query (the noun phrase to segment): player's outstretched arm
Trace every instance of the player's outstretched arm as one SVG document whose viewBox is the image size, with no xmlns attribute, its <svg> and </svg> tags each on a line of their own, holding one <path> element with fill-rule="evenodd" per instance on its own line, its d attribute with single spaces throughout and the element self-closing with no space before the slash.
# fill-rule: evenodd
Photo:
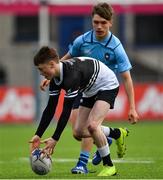
<svg viewBox="0 0 163 180">
<path fill-rule="evenodd" d="M 71 111 L 75 97 L 71 98 L 64 98 L 64 100 L 63 109 L 60 117 L 58 121 L 56 129 L 53 135 L 52 136 L 53 139 L 57 141 L 58 141 L 68 121 L 70 116 Z"/>
<path fill-rule="evenodd" d="M 75 98 L 65 98 L 64 100 L 63 109 L 60 117 L 58 121 L 56 129 L 52 137 L 49 138 L 42 141 L 41 142 L 41 143 L 45 143 L 45 146 L 42 151 L 43 152 L 49 155 L 52 155 L 55 147 L 65 127 L 67 123 L 71 112 L 72 106 L 74 99 Z"/>
<path fill-rule="evenodd" d="M 136 113 L 135 102 L 135 97 L 133 83 L 131 76 L 130 71 L 126 71 L 126 72 L 121 73 L 123 79 L 123 83 L 124 83 L 126 93 L 128 98 L 129 104 L 129 108 L 128 119 L 131 124 L 133 124 L 137 123 L 138 119 L 139 121 L 139 116 L 137 112 Z"/>
</svg>

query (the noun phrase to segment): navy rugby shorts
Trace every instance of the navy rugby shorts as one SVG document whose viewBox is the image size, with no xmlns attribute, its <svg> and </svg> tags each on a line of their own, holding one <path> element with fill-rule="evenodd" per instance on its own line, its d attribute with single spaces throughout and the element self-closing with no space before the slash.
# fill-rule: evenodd
<svg viewBox="0 0 163 180">
<path fill-rule="evenodd" d="M 80 105 L 80 101 L 82 97 L 82 93 L 80 92 L 79 92 L 77 97 L 75 98 L 72 109 L 78 109 Z"/>
<path fill-rule="evenodd" d="M 97 94 L 91 97 L 86 98 L 84 97 L 82 98 L 80 102 L 80 106 L 89 107 L 87 108 L 92 108 L 97 100 L 102 100 L 110 104 L 110 109 L 113 109 L 114 107 L 114 105 L 115 99 L 118 93 L 119 89 L 119 87 L 116 88 L 111 90 L 109 90 L 99 91 Z"/>
</svg>

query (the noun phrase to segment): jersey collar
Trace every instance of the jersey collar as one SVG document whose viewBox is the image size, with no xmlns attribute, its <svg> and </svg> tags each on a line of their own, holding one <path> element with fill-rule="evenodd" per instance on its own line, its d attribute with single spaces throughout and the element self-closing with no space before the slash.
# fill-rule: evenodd
<svg viewBox="0 0 163 180">
<path fill-rule="evenodd" d="M 110 31 L 109 31 L 107 36 L 102 40 L 101 41 L 97 40 L 94 30 L 93 33 L 93 37 L 92 38 L 93 42 L 96 42 L 104 45 L 105 46 L 108 42 L 112 34 Z"/>
</svg>

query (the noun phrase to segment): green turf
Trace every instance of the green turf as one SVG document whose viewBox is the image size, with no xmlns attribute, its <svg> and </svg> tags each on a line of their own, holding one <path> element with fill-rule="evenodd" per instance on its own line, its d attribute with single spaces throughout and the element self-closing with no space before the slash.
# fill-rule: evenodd
<svg viewBox="0 0 163 180">
<path fill-rule="evenodd" d="M 58 159 L 70 159 L 70 160 L 78 158 L 78 154 L 80 149 L 80 143 L 73 139 L 71 132 L 71 127 L 67 126 L 60 140 L 55 149 L 53 156 L 53 169 L 48 175 L 44 176 L 40 176 L 33 173 L 30 168 L 28 159 L 29 155 L 29 146 L 28 141 L 32 136 L 35 130 L 36 126 L 30 125 L 0 125 L 0 179 L 6 178 L 11 179 L 49 179 L 47 178 L 55 179 L 65 179 L 63 178 L 71 179 L 93 179 L 97 178 L 97 174 L 102 166 L 94 166 L 89 162 L 89 169 L 97 172 L 84 175 L 71 175 L 70 170 L 75 164 L 75 162 L 59 162 Z M 127 153 L 124 159 L 124 163 L 118 161 L 116 154 L 116 147 L 115 143 L 112 144 L 111 149 L 111 156 L 115 163 L 116 167 L 118 171 L 118 175 L 110 178 L 115 179 L 159 179 L 163 178 L 163 132 L 162 134 L 163 126 L 163 122 L 140 122 L 136 125 L 131 125 L 128 123 L 114 123 L 110 122 L 111 126 L 116 127 L 127 127 L 130 131 L 129 137 L 127 139 Z M 47 132 L 44 136 L 45 138 L 51 135 L 53 131 L 53 125 L 51 125 Z M 94 147 L 92 154 L 95 149 Z"/>
</svg>

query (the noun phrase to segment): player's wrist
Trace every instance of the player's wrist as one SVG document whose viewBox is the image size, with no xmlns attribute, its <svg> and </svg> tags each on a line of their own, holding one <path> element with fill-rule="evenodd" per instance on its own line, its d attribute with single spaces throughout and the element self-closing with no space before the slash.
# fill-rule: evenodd
<svg viewBox="0 0 163 180">
<path fill-rule="evenodd" d="M 132 111 L 134 110 L 135 111 L 136 110 L 135 106 L 132 106 L 129 108 L 131 112 Z"/>
<path fill-rule="evenodd" d="M 57 137 L 56 139 L 54 135 L 54 138 L 52 135 L 51 139 L 57 143 L 58 141 Z"/>
<path fill-rule="evenodd" d="M 41 137 L 42 136 L 37 133 L 36 132 L 34 136 L 40 139 Z"/>
</svg>

